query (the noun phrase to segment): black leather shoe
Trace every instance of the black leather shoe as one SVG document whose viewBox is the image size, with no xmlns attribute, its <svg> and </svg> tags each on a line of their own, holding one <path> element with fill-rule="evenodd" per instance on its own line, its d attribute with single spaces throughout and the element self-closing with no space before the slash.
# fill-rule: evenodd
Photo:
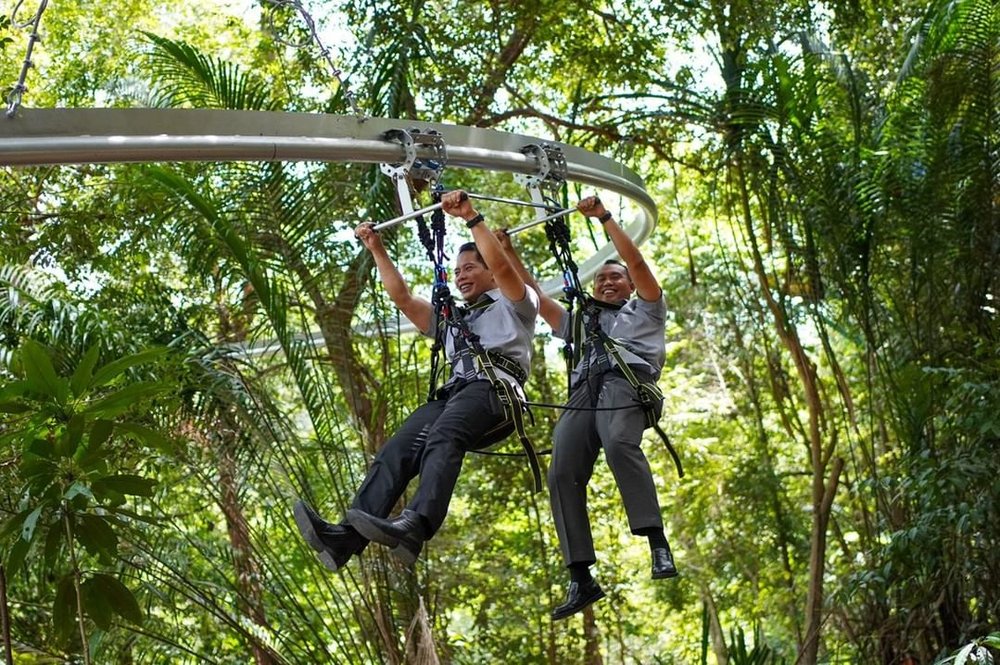
<svg viewBox="0 0 1000 665">
<path fill-rule="evenodd" d="M 297 527 L 305 540 L 317 553 L 317 557 L 329 570 L 336 572 L 344 567 L 351 557 L 363 549 L 367 541 L 352 528 L 327 522 L 320 517 L 313 508 L 303 501 L 298 500 L 293 509 L 293 513 Z"/>
<path fill-rule="evenodd" d="M 380 518 L 358 509 L 351 509 L 346 513 L 347 520 L 361 535 L 370 540 L 390 547 L 393 554 L 407 565 L 413 565 L 417 558 L 427 537 L 427 531 L 422 516 L 413 511 L 404 509 L 400 515 L 394 518 Z"/>
<path fill-rule="evenodd" d="M 605 594 L 597 582 L 593 579 L 585 583 L 571 582 L 568 589 L 566 601 L 554 609 L 551 614 L 552 620 L 559 620 L 570 616 L 582 610 L 592 603 L 605 597 Z"/>
<path fill-rule="evenodd" d="M 669 546 L 665 548 L 654 548 L 652 551 L 652 579 L 659 579 L 676 577 L 678 574 Z"/>
</svg>

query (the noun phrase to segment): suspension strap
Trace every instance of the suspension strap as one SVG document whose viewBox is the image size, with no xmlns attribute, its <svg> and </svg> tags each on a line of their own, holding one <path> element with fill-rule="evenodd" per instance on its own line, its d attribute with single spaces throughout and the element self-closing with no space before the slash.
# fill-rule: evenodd
<svg viewBox="0 0 1000 665">
<path fill-rule="evenodd" d="M 465 311 L 455 306 L 452 301 L 448 309 L 451 313 L 444 321 L 455 330 L 457 339 L 461 339 L 469 348 L 479 369 L 486 375 L 504 408 L 505 419 L 512 422 L 523 449 L 532 473 L 534 493 L 540 492 L 542 487 L 540 470 L 536 450 L 527 435 L 524 419 L 527 408 L 509 381 L 497 375 L 497 367 L 509 372 L 520 382 L 527 378 L 516 362 L 496 352 L 488 351 L 483 348 L 479 336 L 471 330 L 464 316 Z M 447 298 L 453 300 L 449 291 Z M 516 372 L 509 371 L 516 367 Z"/>
<path fill-rule="evenodd" d="M 434 332 L 434 343 L 432 347 L 428 402 L 435 398 L 447 331 L 449 326 L 456 332 L 456 341 L 461 340 L 471 352 L 480 369 L 485 373 L 504 408 L 505 418 L 513 423 L 532 471 L 535 492 L 541 491 L 541 475 L 536 453 L 526 433 L 523 415 L 528 409 L 508 381 L 498 376 L 496 370 L 498 366 L 523 384 L 527 377 L 516 362 L 496 352 L 488 352 L 482 346 L 477 335 L 470 329 L 465 317 L 469 311 L 488 304 L 475 304 L 469 308 L 462 308 L 456 305 L 448 285 L 448 276 L 445 262 L 448 257 L 444 254 L 445 216 L 440 204 L 443 191 L 439 178 L 447 160 L 447 152 L 442 136 L 434 130 L 423 132 L 412 128 L 408 130 L 392 129 L 383 134 L 386 140 L 398 143 L 403 148 L 404 161 L 400 163 L 384 163 L 380 165 L 381 171 L 393 180 L 404 216 L 413 215 L 416 220 L 419 239 L 433 265 L 434 275 L 431 328 Z M 411 189 L 427 184 L 433 184 L 432 196 L 434 203 L 429 229 L 422 214 L 415 214 Z M 433 153 L 433 158 L 422 160 L 417 158 L 417 147 Z"/>
<path fill-rule="evenodd" d="M 451 326 L 456 336 L 456 342 L 464 344 L 472 355 L 479 369 L 486 375 L 503 406 L 506 420 L 512 421 L 532 473 L 534 493 L 541 491 L 541 475 L 536 450 L 527 435 L 524 420 L 524 413 L 529 411 L 508 380 L 497 375 L 497 367 L 506 372 L 523 384 L 528 376 L 516 362 L 495 351 L 487 351 L 480 342 L 480 338 L 471 330 L 465 317 L 470 312 L 488 305 L 484 300 L 465 309 L 456 305 L 447 283 L 447 272 L 443 265 L 444 212 L 439 208 L 432 213 L 432 230 L 428 229 L 422 216 L 417 217 L 418 235 L 434 265 L 435 279 L 432 298 L 432 328 L 435 332 L 435 339 L 431 353 L 431 371 L 428 400 L 433 400 L 437 392 L 437 381 L 440 371 L 440 360 L 444 354 L 444 346 L 447 329 Z M 440 201 L 441 193 L 438 189 L 434 194 L 435 202 Z"/>
<path fill-rule="evenodd" d="M 448 287 L 448 275 L 445 267 L 444 240 L 445 231 L 443 210 L 439 208 L 432 213 L 432 229 L 428 229 L 427 225 L 422 215 L 417 217 L 418 237 L 433 265 L 434 279 L 431 302 L 432 308 L 431 330 L 434 331 L 434 341 L 431 351 L 431 362 L 428 393 L 428 401 L 434 400 L 440 371 L 440 359 L 444 356 L 445 322 L 453 316 L 454 302 Z M 441 194 L 439 187 L 433 194 L 434 203 L 440 202 Z"/>
<path fill-rule="evenodd" d="M 664 397 L 662 392 L 654 382 L 641 382 L 630 367 L 623 359 L 618 348 L 619 343 L 605 333 L 600 327 L 596 325 L 595 332 L 605 351 L 614 358 L 617 368 L 636 391 L 639 403 L 645 412 L 648 427 L 652 427 L 663 441 L 675 465 L 679 478 L 684 478 L 684 473 L 681 461 L 667 434 L 659 427 L 656 411 L 656 405 L 662 402 Z"/>
<path fill-rule="evenodd" d="M 570 244 L 570 233 L 565 219 L 559 218 L 546 222 L 546 233 L 551 251 L 563 273 L 566 299 L 570 320 L 570 338 L 562 348 L 567 364 L 568 395 L 572 393 L 572 369 L 582 360 L 587 343 L 597 337 L 607 355 L 612 356 L 623 374 L 636 391 L 639 403 L 645 412 L 648 426 L 653 428 L 664 442 L 677 470 L 679 477 L 683 478 L 684 474 L 680 459 L 667 435 L 659 426 L 655 410 L 656 404 L 663 401 L 662 391 L 653 383 L 640 382 L 632 370 L 622 359 L 615 341 L 600 328 L 599 308 L 621 308 L 601 302 L 585 294 L 579 278 L 577 265 L 573 259 Z M 529 182 L 528 187 L 533 199 L 539 196 L 538 184 Z"/>
<path fill-rule="evenodd" d="M 570 231 L 565 216 L 552 217 L 553 212 L 560 209 L 555 197 L 559 196 L 567 177 L 566 160 L 559 147 L 548 144 L 530 144 L 522 147 L 522 152 L 536 159 L 536 172 L 532 174 L 517 174 L 514 179 L 525 186 L 534 204 L 548 206 L 536 209 L 536 223 L 544 222 L 550 251 L 556 260 L 563 276 L 564 285 L 563 289 L 571 323 L 576 323 L 575 308 L 584 293 L 578 275 L 578 268 L 572 256 Z M 562 350 L 567 372 L 567 399 L 572 392 L 571 377 L 573 368 L 580 359 L 580 345 L 576 342 L 583 338 L 574 333 L 564 343 Z"/>
</svg>

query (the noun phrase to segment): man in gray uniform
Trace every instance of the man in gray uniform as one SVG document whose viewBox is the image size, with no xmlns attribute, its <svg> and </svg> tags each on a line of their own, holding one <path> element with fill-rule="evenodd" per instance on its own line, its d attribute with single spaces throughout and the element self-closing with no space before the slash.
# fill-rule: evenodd
<svg viewBox="0 0 1000 665">
<path fill-rule="evenodd" d="M 641 448 L 642 433 L 649 424 L 646 412 L 639 406 L 640 396 L 628 377 L 629 373 L 641 383 L 656 384 L 665 360 L 665 301 L 657 280 L 631 238 L 621 228 L 596 196 L 583 199 L 576 208 L 587 217 L 595 217 L 602 223 L 624 264 L 610 260 L 595 275 L 594 298 L 583 310 L 584 339 L 581 359 L 571 373 L 571 397 L 553 432 L 553 456 L 548 475 L 551 508 L 565 562 L 571 575 L 566 601 L 552 611 L 552 619 L 566 618 L 606 595 L 588 570 L 596 560 L 586 500 L 586 489 L 601 447 L 621 493 L 632 533 L 646 536 L 650 542 L 653 579 L 673 577 L 678 575 L 665 534 L 650 466 Z M 569 313 L 559 302 L 543 294 L 514 251 L 506 234 L 498 231 L 498 237 L 524 280 L 540 293 L 540 313 L 559 338 L 572 340 L 574 323 Z M 652 405 L 657 419 L 663 406 L 661 398 Z M 610 353 L 606 344 L 613 342 L 616 353 Z M 619 368 L 619 359 L 629 367 Z"/>
<path fill-rule="evenodd" d="M 487 352 L 496 378 L 505 381 L 523 399 L 522 386 L 528 374 L 539 299 L 515 271 L 499 242 L 460 190 L 442 196 L 443 211 L 464 218 L 476 242 L 463 244 L 456 259 L 455 285 L 469 306 L 463 316 L 470 336 L 448 327 L 444 346 L 453 374 L 429 402 L 417 408 L 378 452 L 346 516 L 346 523 L 331 524 L 300 500 L 293 512 L 298 528 L 324 565 L 335 572 L 372 540 L 393 548 L 392 553 L 408 564 L 414 563 L 424 543 L 442 526 L 466 451 L 490 446 L 510 434 L 514 426 L 477 358 L 476 346 Z M 370 224 L 363 224 L 355 231 L 374 258 L 383 285 L 396 306 L 424 335 L 435 337 L 432 303 L 412 294 Z M 421 478 L 417 491 L 400 515 L 388 520 L 389 512 L 418 472 Z M 508 408 L 521 408 L 516 402 Z"/>
</svg>

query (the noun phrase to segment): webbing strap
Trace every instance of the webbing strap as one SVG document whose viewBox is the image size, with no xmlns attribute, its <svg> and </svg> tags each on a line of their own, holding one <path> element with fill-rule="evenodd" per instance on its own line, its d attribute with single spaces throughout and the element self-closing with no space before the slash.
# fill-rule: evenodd
<svg viewBox="0 0 1000 665">
<path fill-rule="evenodd" d="M 467 345 L 479 366 L 486 375 L 497 394 L 505 411 L 505 417 L 513 423 L 531 469 L 535 493 L 541 491 L 541 474 L 536 452 L 526 433 L 523 416 L 526 407 L 508 381 L 498 376 L 496 368 L 499 367 L 513 376 L 527 378 L 524 372 L 516 362 L 498 353 L 485 350 L 479 340 L 479 336 L 472 332 L 462 314 L 452 302 L 446 310 L 445 323 L 457 329 L 457 334 Z M 447 298 L 452 300 L 449 292 Z"/>
<path fill-rule="evenodd" d="M 536 494 L 542 490 L 540 467 L 536 450 L 527 435 L 523 415 L 526 408 L 510 384 L 506 379 L 496 378 L 493 384 L 501 403 L 504 407 L 507 419 L 512 420 L 529 465 L 533 480 L 533 490 Z"/>
<path fill-rule="evenodd" d="M 527 375 L 523 368 L 514 360 L 503 355 L 496 351 L 489 350 L 484 353 L 489 360 L 493 367 L 498 368 L 503 371 L 512 376 L 518 383 L 523 385 L 527 379 Z M 483 366 L 479 356 L 477 356 L 476 361 L 483 370 L 489 377 L 489 373 Z"/>
<path fill-rule="evenodd" d="M 628 364 L 624 362 L 618 349 L 617 342 L 609 336 L 602 330 L 598 328 L 597 333 L 605 349 L 615 360 L 617 368 L 636 391 L 640 403 L 646 415 L 647 425 L 653 428 L 664 442 L 677 470 L 679 478 L 684 478 L 684 473 L 681 461 L 668 436 L 659 426 L 655 411 L 655 405 L 663 400 L 663 393 L 655 383 L 641 382 Z"/>
<path fill-rule="evenodd" d="M 586 332 L 593 332 L 601 338 L 605 348 L 614 358 L 625 377 L 635 389 L 647 417 L 647 423 L 655 429 L 665 444 L 675 464 L 679 477 L 683 478 L 684 474 L 679 457 L 666 434 L 658 425 L 654 406 L 656 401 L 662 401 L 663 396 L 657 385 L 641 383 L 629 367 L 622 359 L 613 340 L 599 327 L 599 307 L 616 307 L 585 295 L 579 279 L 578 270 L 572 256 L 569 228 L 563 217 L 546 223 L 546 232 L 551 252 L 563 271 L 565 292 L 570 318 L 570 334 L 563 351 L 567 364 L 567 393 L 572 396 L 572 371 L 582 359 Z M 593 331 L 585 331 L 584 318 L 588 312 L 593 319 Z M 573 311 L 577 300 L 581 301 L 578 309 Z"/>
</svg>

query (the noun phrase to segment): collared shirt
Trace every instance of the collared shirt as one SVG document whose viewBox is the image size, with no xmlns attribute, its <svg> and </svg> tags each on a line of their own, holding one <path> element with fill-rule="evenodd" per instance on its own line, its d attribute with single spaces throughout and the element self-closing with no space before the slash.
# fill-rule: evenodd
<svg viewBox="0 0 1000 665">
<path fill-rule="evenodd" d="M 535 325 L 539 304 L 539 298 L 532 288 L 525 287 L 526 296 L 520 302 L 514 302 L 506 298 L 498 288 L 485 292 L 465 315 L 465 320 L 472 332 L 479 336 L 480 343 L 485 350 L 496 352 L 517 363 L 527 376 L 530 372 L 530 365 Z M 445 352 L 453 373 L 445 385 L 461 379 L 471 380 L 488 378 L 478 367 L 471 352 L 461 340 L 456 347 L 456 332 L 451 326 L 447 326 L 445 341 Z M 520 384 L 513 376 L 497 367 L 497 374 L 516 386 Z M 433 338 L 435 333 L 431 330 L 424 330 L 423 335 Z"/>
<path fill-rule="evenodd" d="M 665 339 L 666 305 L 663 293 L 656 301 L 646 301 L 638 297 L 629 300 L 619 309 L 597 308 L 600 328 L 618 344 L 618 349 L 623 361 L 630 366 L 649 373 L 658 378 L 665 361 Z M 587 374 L 591 367 L 598 369 L 612 367 L 617 363 L 599 344 L 587 343 L 584 349 L 585 353 L 572 372 L 570 384 L 574 385 Z M 554 335 L 565 340 L 572 340 L 572 322 L 569 312 L 564 310 L 558 329 L 554 330 Z"/>
</svg>

